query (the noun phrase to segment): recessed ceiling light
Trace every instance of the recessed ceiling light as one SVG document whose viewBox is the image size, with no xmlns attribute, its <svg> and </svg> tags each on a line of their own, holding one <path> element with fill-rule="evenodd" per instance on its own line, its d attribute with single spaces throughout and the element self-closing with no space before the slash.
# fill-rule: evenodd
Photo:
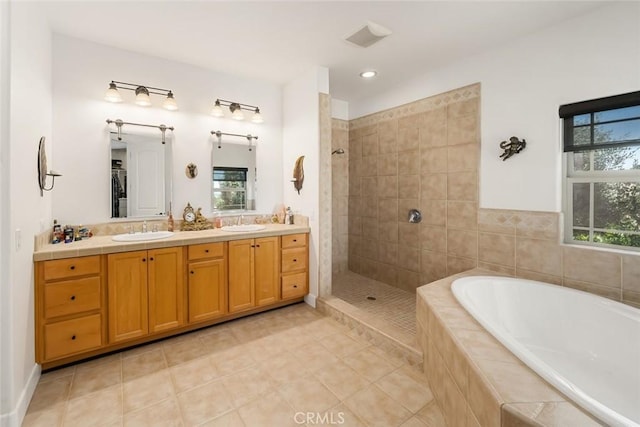
<svg viewBox="0 0 640 427">
<path fill-rule="evenodd" d="M 364 71 L 360 73 L 360 76 L 363 78 L 372 78 L 376 76 L 378 72 L 371 70 L 367 71 Z"/>
</svg>

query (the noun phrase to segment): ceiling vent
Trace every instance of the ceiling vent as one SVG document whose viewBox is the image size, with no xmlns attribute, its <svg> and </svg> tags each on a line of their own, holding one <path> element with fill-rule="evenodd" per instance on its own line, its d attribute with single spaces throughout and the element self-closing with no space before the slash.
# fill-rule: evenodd
<svg viewBox="0 0 640 427">
<path fill-rule="evenodd" d="M 351 35 L 344 39 L 358 46 L 366 48 L 388 36 L 393 33 L 390 30 L 376 23 L 369 21 L 366 25 Z"/>
</svg>

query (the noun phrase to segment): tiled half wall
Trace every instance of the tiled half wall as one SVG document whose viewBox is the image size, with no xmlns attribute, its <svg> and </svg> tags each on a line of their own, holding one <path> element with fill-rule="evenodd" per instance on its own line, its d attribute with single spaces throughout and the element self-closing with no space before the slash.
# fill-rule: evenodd
<svg viewBox="0 0 640 427">
<path fill-rule="evenodd" d="M 345 150 L 343 154 L 332 154 L 331 159 L 332 185 L 332 271 L 334 274 L 348 270 L 348 222 L 349 156 L 348 142 L 349 134 L 349 121 L 332 118 L 331 139 L 331 151 L 333 152 L 339 149 Z"/>
</svg>

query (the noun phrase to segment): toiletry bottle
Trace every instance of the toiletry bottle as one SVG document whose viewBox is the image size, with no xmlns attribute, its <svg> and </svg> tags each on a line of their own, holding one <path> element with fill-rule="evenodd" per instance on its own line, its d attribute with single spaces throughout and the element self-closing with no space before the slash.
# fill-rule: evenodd
<svg viewBox="0 0 640 427">
<path fill-rule="evenodd" d="M 167 227 L 168 231 L 174 231 L 174 221 L 171 210 L 170 212 L 169 210 L 168 222 Z"/>
<path fill-rule="evenodd" d="M 288 207 L 286 210 L 284 220 L 284 224 L 286 225 L 290 224 L 291 218 L 290 208 Z"/>
<path fill-rule="evenodd" d="M 54 219 L 53 231 L 52 235 L 52 239 L 51 244 L 56 244 L 60 243 L 61 226 L 58 224 L 56 219 Z"/>
<path fill-rule="evenodd" d="M 83 225 L 79 225 L 74 231 L 74 241 L 79 241 L 81 240 L 80 233 L 79 231 L 82 226 Z"/>
<path fill-rule="evenodd" d="M 222 226 L 222 219 L 219 212 L 217 212 L 214 219 L 214 227 L 217 228 L 221 228 Z"/>
</svg>

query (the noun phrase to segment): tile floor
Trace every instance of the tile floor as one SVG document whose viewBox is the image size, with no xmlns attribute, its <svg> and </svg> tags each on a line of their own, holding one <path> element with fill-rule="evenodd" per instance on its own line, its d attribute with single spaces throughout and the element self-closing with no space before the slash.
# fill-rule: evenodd
<svg viewBox="0 0 640 427">
<path fill-rule="evenodd" d="M 335 274 L 332 279 L 332 295 L 362 310 L 373 314 L 384 319 L 393 325 L 416 336 L 416 294 L 386 284 L 357 274 L 350 271 Z M 375 300 L 367 299 L 371 296 L 375 297 Z"/>
<path fill-rule="evenodd" d="M 272 427 L 329 425 L 403 427 L 444 426 L 442 415 L 434 399 L 425 376 L 414 368 L 363 340 L 351 330 L 302 303 L 241 319 L 43 374 L 37 387 L 24 421 L 24 426 L 223 426 Z"/>
</svg>

